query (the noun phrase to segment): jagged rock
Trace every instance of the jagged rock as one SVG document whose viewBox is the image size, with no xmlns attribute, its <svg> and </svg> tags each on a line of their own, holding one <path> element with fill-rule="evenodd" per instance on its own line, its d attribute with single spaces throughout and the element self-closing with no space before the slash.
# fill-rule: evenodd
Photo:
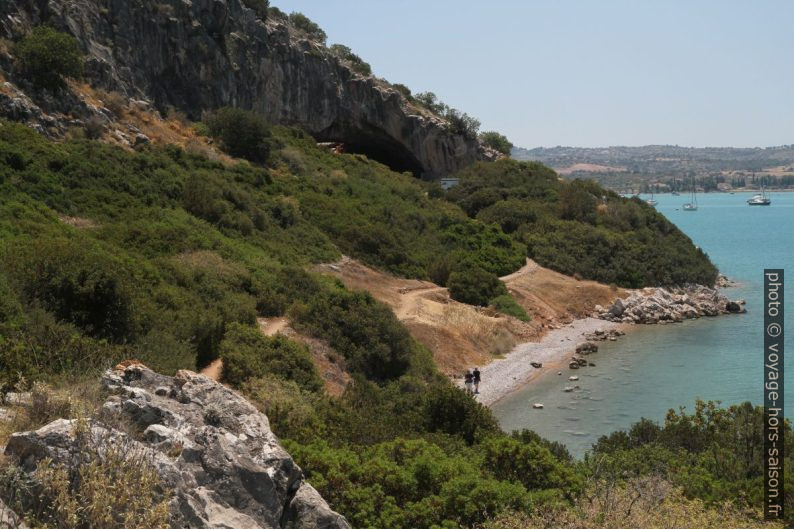
<svg viewBox="0 0 794 529">
<path fill-rule="evenodd" d="M 174 491 L 171 507 L 172 527 L 199 529 L 244 528 L 345 529 L 349 527 L 343 517 L 332 511 L 316 490 L 304 481 L 302 471 L 281 446 L 270 429 L 268 419 L 238 394 L 205 376 L 182 370 L 173 378 L 158 374 L 139 364 L 132 364 L 120 370 L 106 372 L 102 382 L 112 394 L 102 407 L 108 417 L 120 417 L 136 426 L 142 433 L 138 440 L 101 422 L 91 421 L 89 425 L 91 435 L 112 439 L 114 443 L 124 443 L 129 453 L 142 454 L 152 464 L 166 486 Z M 43 457 L 66 464 L 75 453 L 74 421 L 59 419 L 35 431 L 12 434 L 4 453 L 18 458 L 24 470 L 31 472 Z"/>
<path fill-rule="evenodd" d="M 668 289 L 662 288 L 648 288 L 632 291 L 626 299 L 617 299 L 608 312 L 600 312 L 595 316 L 609 321 L 628 323 L 663 324 L 707 316 L 713 316 L 735 312 L 744 312 L 743 308 L 737 309 L 741 304 L 737 301 L 731 301 L 715 289 L 699 285 L 689 285 L 684 287 Z"/>
<path fill-rule="evenodd" d="M 731 313 L 738 313 L 745 312 L 746 310 L 739 302 L 735 301 L 729 301 L 726 305 L 726 310 Z"/>
<path fill-rule="evenodd" d="M 357 73 L 323 46 L 308 39 L 279 18 L 262 22 L 243 0 L 158 0 L 156 10 L 150 2 L 133 2 L 126 0 L 51 0 L 47 1 L 5 0 L 0 3 L 0 37 L 13 39 L 37 25 L 47 24 L 75 35 L 87 55 L 85 76 L 91 85 L 125 94 L 137 108 L 147 109 L 146 100 L 162 113 L 171 105 L 197 121 L 203 111 L 229 105 L 254 110 L 274 123 L 302 126 L 320 141 L 342 142 L 347 152 L 362 152 L 401 171 L 408 170 L 417 174 L 442 175 L 456 171 L 479 159 L 495 159 L 499 155 L 473 139 L 452 132 L 448 122 L 411 103 L 397 90 L 378 78 Z"/>
<path fill-rule="evenodd" d="M 20 517 L 5 504 L 1 498 L 0 501 L 0 528 L 17 529 L 29 529 L 28 525 L 25 524 Z"/>
<path fill-rule="evenodd" d="M 613 304 L 609 311 L 608 311 L 612 316 L 617 317 L 621 316 L 625 310 L 625 306 L 622 299 L 618 298 Z"/>
</svg>

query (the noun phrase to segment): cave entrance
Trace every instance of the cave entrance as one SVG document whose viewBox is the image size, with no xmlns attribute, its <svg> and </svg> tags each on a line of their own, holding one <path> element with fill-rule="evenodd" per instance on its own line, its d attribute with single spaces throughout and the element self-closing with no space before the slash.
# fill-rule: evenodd
<svg viewBox="0 0 794 529">
<path fill-rule="evenodd" d="M 422 177 L 426 171 L 415 155 L 404 145 L 392 137 L 377 129 L 366 130 L 356 129 L 339 130 L 332 128 L 318 135 L 318 141 L 341 143 L 343 151 L 347 153 L 362 154 L 373 160 L 380 162 L 396 172 L 410 172 L 416 177 Z"/>
</svg>

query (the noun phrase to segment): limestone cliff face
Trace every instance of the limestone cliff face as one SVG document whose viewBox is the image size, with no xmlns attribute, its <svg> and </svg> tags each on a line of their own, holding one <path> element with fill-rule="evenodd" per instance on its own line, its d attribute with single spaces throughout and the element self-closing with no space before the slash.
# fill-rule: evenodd
<svg viewBox="0 0 794 529">
<path fill-rule="evenodd" d="M 365 153 L 398 169 L 431 176 L 451 173 L 483 156 L 477 141 L 450 132 L 444 121 L 413 106 L 399 93 L 382 80 L 357 74 L 322 46 L 303 37 L 280 21 L 263 22 L 239 0 L 6 0 L 0 3 L 0 36 L 13 39 L 37 24 L 47 23 L 76 36 L 88 55 L 87 76 L 92 85 L 124 93 L 131 97 L 151 100 L 160 110 L 172 105 L 197 120 L 204 110 L 230 105 L 253 109 L 275 123 L 301 125 L 321 141 L 342 141 L 350 151 Z"/>
</svg>

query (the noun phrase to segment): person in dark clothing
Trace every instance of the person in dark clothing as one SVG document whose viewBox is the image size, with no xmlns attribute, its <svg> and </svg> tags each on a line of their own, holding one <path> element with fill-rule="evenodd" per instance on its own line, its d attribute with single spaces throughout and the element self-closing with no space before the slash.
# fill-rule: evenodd
<svg viewBox="0 0 794 529">
<path fill-rule="evenodd" d="M 472 374 L 473 378 L 474 392 L 475 394 L 479 394 L 479 386 L 481 379 L 481 374 L 478 367 L 475 367 L 475 368 Z"/>
<path fill-rule="evenodd" d="M 466 374 L 465 374 L 464 378 L 466 393 L 471 394 L 472 394 L 473 375 L 471 371 L 472 370 L 467 370 Z"/>
</svg>

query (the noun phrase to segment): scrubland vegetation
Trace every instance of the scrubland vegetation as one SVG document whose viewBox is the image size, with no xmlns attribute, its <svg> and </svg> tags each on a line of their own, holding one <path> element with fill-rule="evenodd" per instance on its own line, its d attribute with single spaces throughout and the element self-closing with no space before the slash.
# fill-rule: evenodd
<svg viewBox="0 0 794 529">
<path fill-rule="evenodd" d="M 465 210 L 470 217 L 498 225 L 518 243 L 526 246 L 528 255 L 542 265 L 567 274 L 626 287 L 695 283 L 713 285 L 718 272 L 704 253 L 693 245 L 691 240 L 662 215 L 639 199 L 624 199 L 592 182 L 583 180 L 561 181 L 552 170 L 538 163 L 505 159 L 492 163 L 478 163 L 459 173 L 460 183 L 448 192 L 449 199 Z"/>
<path fill-rule="evenodd" d="M 709 281 L 712 266 L 678 230 L 641 204 L 620 199 L 587 182 L 564 184 L 543 166 L 508 161 L 476 166 L 461 175 L 461 185 L 445 196 L 435 187 L 356 155 L 337 155 L 321 149 L 301 130 L 273 127 L 249 145 L 252 162 L 219 163 L 174 147 L 147 145 L 130 152 L 89 140 L 50 142 L 19 125 L 1 123 L 0 132 L 0 379 L 6 388 L 42 381 L 69 385 L 125 358 L 136 358 L 166 374 L 225 358 L 224 379 L 267 413 L 275 431 L 324 497 L 356 527 L 415 528 L 535 525 L 552 511 L 566 520 L 599 520 L 587 502 L 605 486 L 613 487 L 620 502 L 634 498 L 636 480 L 656 478 L 668 491 L 660 501 L 710 516 L 727 500 L 733 508 L 718 515 L 743 521 L 743 510 L 760 504 L 760 432 L 753 428 L 762 411 L 748 407 L 725 410 L 703 405 L 692 415 L 672 414 L 663 428 L 643 421 L 629 432 L 602 439 L 589 459 L 575 463 L 564 448 L 527 431 L 508 435 L 501 432 L 492 414 L 437 373 L 428 351 L 415 342 L 389 309 L 365 293 L 348 291 L 339 282 L 304 271 L 312 263 L 333 261 L 344 253 L 392 273 L 446 283 L 456 297 L 523 316 L 497 277 L 520 268 L 527 254 L 557 269 L 628 285 L 666 282 L 663 246 L 681 261 L 669 280 Z M 342 397 L 327 397 L 306 347 L 282 337 L 266 338 L 255 329 L 256 317 L 287 315 L 301 333 L 327 341 L 353 379 Z M 55 469 L 44 477 L 53 508 L 37 515 L 43 526 L 68 527 L 55 518 L 70 508 L 92 505 L 90 491 L 63 481 L 68 469 Z M 147 510 L 155 527 L 162 513 L 153 477 L 142 467 L 124 482 L 142 494 L 124 500 L 136 512 Z M 58 415 L 76 415 L 67 396 L 66 408 L 36 405 L 12 424 L 13 429 L 33 428 Z M 103 487 L 102 465 L 114 465 L 112 458 L 93 466 L 80 483 Z M 224 149 L 234 150 L 222 127 L 209 127 Z M 604 254 L 590 237 L 614 242 Z M 615 276 L 600 277 L 603 261 Z M 646 258 L 637 266 L 635 251 Z"/>
</svg>

